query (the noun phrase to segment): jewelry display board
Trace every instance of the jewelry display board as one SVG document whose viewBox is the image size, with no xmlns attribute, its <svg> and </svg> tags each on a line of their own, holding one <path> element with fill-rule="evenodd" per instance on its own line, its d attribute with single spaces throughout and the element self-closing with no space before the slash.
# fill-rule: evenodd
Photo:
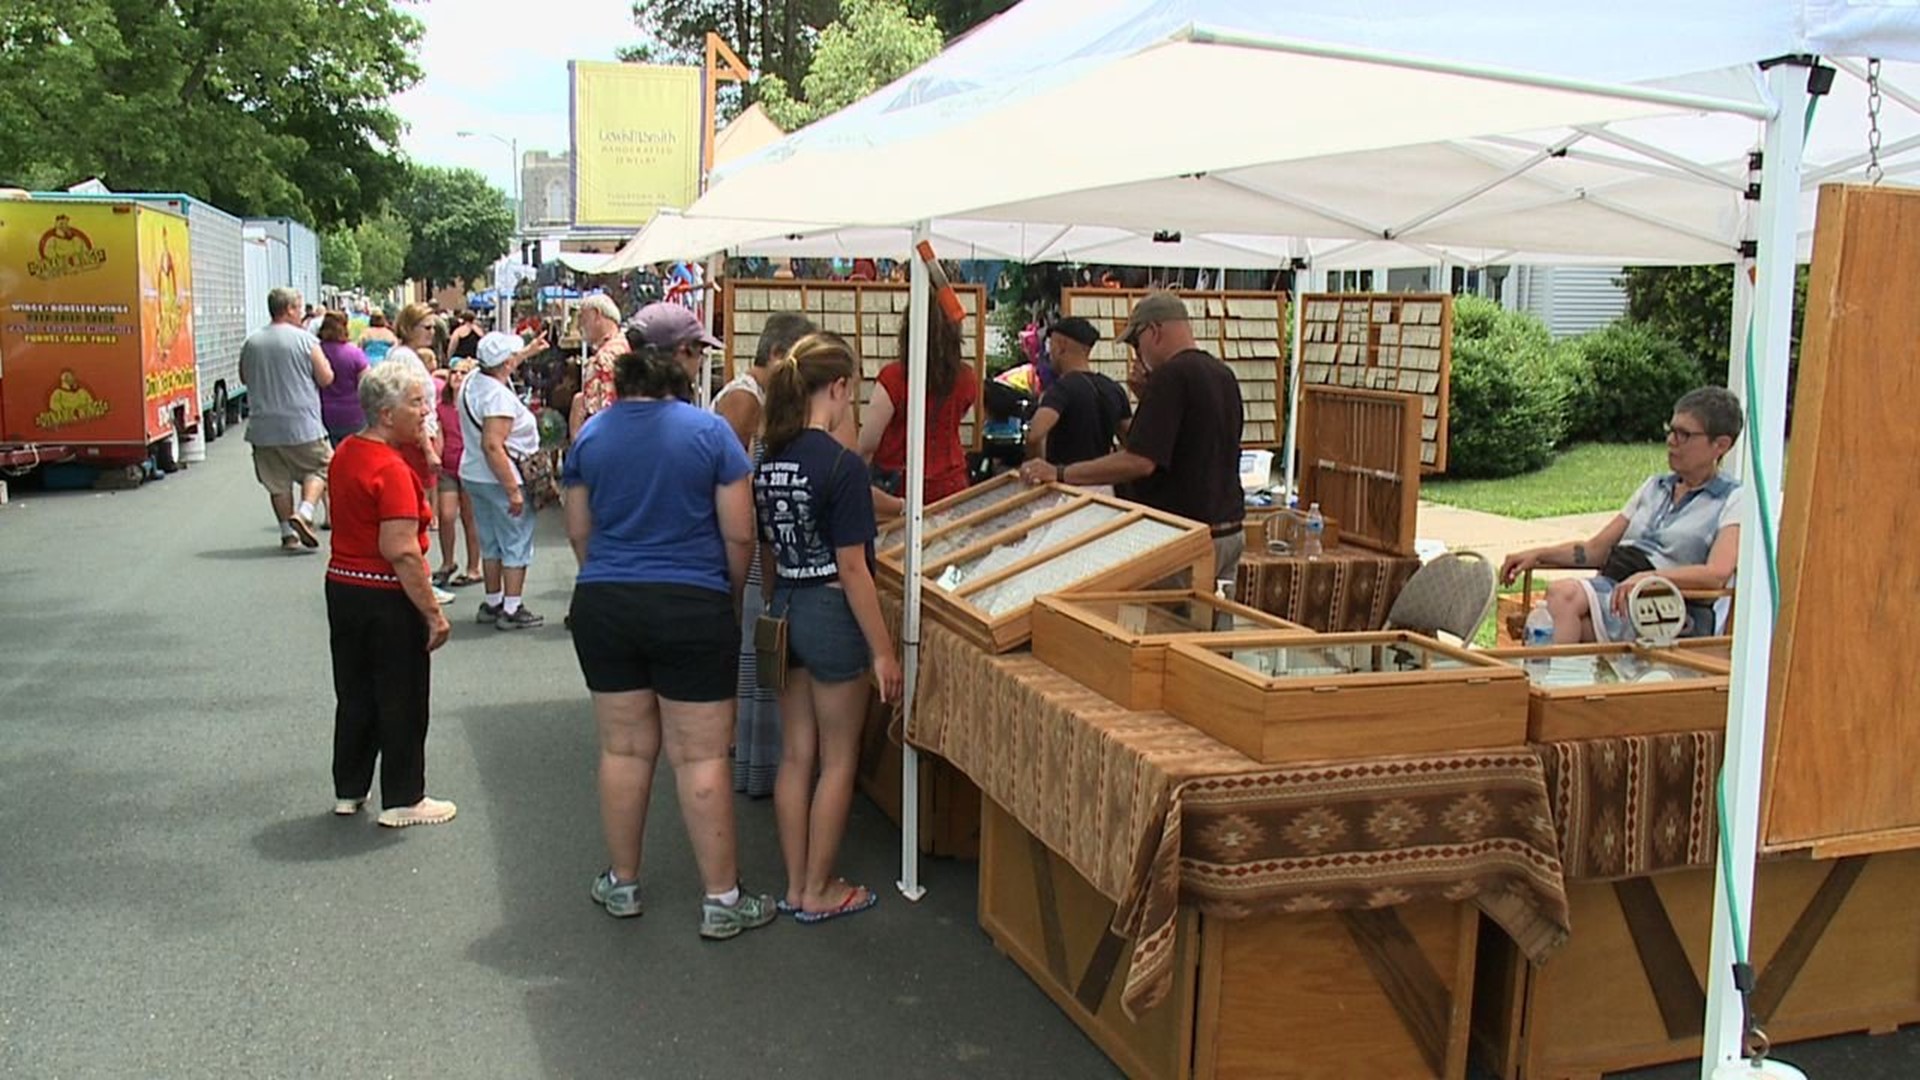
<svg viewBox="0 0 1920 1080">
<path fill-rule="evenodd" d="M 1160 709 L 1167 647 L 1180 640 L 1232 641 L 1235 635 L 1256 634 L 1269 641 L 1273 632 L 1309 633 L 1305 628 L 1246 606 L 1205 593 L 1164 591 L 1081 593 L 1039 598 L 1032 613 L 1034 657 L 1118 704 L 1139 711 Z"/>
<path fill-rule="evenodd" d="M 881 367 L 902 357 L 897 334 L 910 306 L 910 288 L 908 284 L 806 280 L 742 280 L 729 282 L 723 292 L 725 327 L 724 369 L 727 379 L 752 362 L 768 315 L 783 311 L 803 313 L 822 330 L 836 333 L 853 345 L 861 360 L 862 375 L 858 404 L 864 408 Z M 954 289 L 967 316 L 961 332 L 963 358 L 972 365 L 982 387 L 986 378 L 986 293 L 983 285 L 954 285 Z M 961 444 L 979 450 L 982 431 L 974 414 L 961 422 Z"/>
<path fill-rule="evenodd" d="M 1447 468 L 1453 300 L 1449 294 L 1381 294 L 1325 293 L 1303 295 L 1301 384 L 1411 393 L 1421 396 L 1420 462 L 1426 472 L 1443 473 Z"/>
<path fill-rule="evenodd" d="M 1218 291 L 1182 291 L 1178 294 L 1187 305 L 1196 343 L 1225 362 L 1234 372 L 1240 384 L 1243 406 L 1242 446 L 1273 449 L 1282 440 L 1288 293 L 1280 292 L 1222 290 Z M 1132 353 L 1120 340 L 1133 307 L 1148 291 L 1098 288 L 1062 289 L 1061 308 L 1063 315 L 1087 318 L 1100 330 L 1103 339 L 1092 348 L 1092 369 L 1125 386 Z"/>
<path fill-rule="evenodd" d="M 1523 672 L 1498 660 L 1400 630 L 1376 633 L 1280 636 L 1257 642 L 1180 641 L 1169 646 L 1163 695 L 1164 710 L 1256 760 L 1271 763 L 1296 763 L 1520 745 L 1527 738 L 1528 684 Z"/>
<path fill-rule="evenodd" d="M 1485 655 L 1507 661 L 1525 672 L 1530 683 L 1529 740 L 1542 742 L 1725 729 L 1729 681 L 1724 667 L 1691 658 L 1683 650 L 1654 649 L 1632 644 L 1582 644 L 1488 650 Z"/>
<path fill-rule="evenodd" d="M 1408 394 L 1307 385 L 1304 389 L 1300 432 L 1302 505 L 1320 504 L 1323 513 L 1342 520 L 1344 541 L 1393 554 L 1414 555 L 1420 479 L 1420 399 Z"/>
</svg>

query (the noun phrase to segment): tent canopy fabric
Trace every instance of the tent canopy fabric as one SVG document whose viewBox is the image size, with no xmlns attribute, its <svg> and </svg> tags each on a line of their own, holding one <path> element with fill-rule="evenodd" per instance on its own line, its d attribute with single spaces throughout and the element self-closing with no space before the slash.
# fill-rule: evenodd
<svg viewBox="0 0 1920 1080">
<path fill-rule="evenodd" d="M 560 264 L 570 270 L 586 274 L 596 274 L 608 272 L 605 267 L 613 259 L 611 255 L 563 251 L 551 257 L 548 261 Z"/>
<path fill-rule="evenodd" d="M 733 119 L 714 136 L 713 164 L 718 168 L 753 154 L 765 147 L 780 140 L 786 134 L 767 114 L 757 101 Z"/>
</svg>

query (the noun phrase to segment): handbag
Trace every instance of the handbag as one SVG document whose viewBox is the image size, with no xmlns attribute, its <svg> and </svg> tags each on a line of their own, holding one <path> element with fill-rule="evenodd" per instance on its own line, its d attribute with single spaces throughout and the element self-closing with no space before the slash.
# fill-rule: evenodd
<svg viewBox="0 0 1920 1080">
<path fill-rule="evenodd" d="M 756 681 L 759 688 L 774 691 L 784 691 L 788 676 L 788 620 L 783 616 L 760 615 L 756 619 L 754 629 L 754 646 L 756 657 Z"/>
<path fill-rule="evenodd" d="M 552 459 L 545 450 L 537 450 L 531 454 L 520 454 L 507 447 L 506 454 L 521 476 L 523 494 L 527 504 L 537 511 L 560 501 L 559 486 Z M 484 433 L 485 423 L 474 412 L 464 391 L 460 396 L 463 410 L 468 418 L 472 420 L 477 431 Z"/>
<path fill-rule="evenodd" d="M 1639 548 L 1620 542 L 1614 546 L 1600 570 L 1601 576 L 1616 582 L 1624 582 L 1635 574 L 1653 571 L 1655 567 L 1649 555 Z"/>
</svg>

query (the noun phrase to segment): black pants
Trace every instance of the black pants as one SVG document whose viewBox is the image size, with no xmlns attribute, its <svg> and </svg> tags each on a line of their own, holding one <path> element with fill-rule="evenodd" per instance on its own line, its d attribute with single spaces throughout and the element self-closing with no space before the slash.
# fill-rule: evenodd
<svg viewBox="0 0 1920 1080">
<path fill-rule="evenodd" d="M 333 760 L 334 792 L 339 799 L 359 799 L 370 790 L 378 757 L 382 808 L 411 806 L 425 796 L 424 745 L 428 729 L 430 697 L 430 656 L 426 649 L 426 627 L 419 612 L 403 592 L 326 581 L 326 593 L 336 705 Z"/>
</svg>

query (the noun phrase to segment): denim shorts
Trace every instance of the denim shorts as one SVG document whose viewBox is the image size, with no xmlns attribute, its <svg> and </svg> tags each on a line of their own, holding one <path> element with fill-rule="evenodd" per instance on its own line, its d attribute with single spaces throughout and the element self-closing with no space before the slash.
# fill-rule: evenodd
<svg viewBox="0 0 1920 1080">
<path fill-rule="evenodd" d="M 788 618 L 789 664 L 805 669 L 819 683 L 840 683 L 863 677 L 872 665 L 872 654 L 843 589 L 822 585 L 795 587 L 783 583 L 777 584 L 769 614 Z"/>
<path fill-rule="evenodd" d="M 481 540 L 482 558 L 488 561 L 498 561 L 507 567 L 520 568 L 529 566 L 533 549 L 536 514 L 532 505 L 525 505 L 517 518 L 510 514 L 504 487 L 498 483 L 468 482 L 466 486 L 473 505 L 476 529 Z"/>
</svg>

